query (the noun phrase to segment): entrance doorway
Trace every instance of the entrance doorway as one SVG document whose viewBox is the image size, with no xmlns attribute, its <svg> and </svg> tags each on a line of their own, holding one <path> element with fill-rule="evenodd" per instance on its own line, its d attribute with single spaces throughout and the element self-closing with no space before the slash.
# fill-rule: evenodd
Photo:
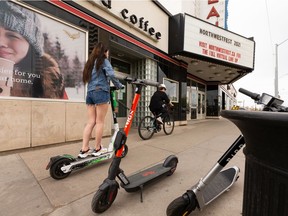
<svg viewBox="0 0 288 216">
<path fill-rule="evenodd" d="M 196 87 L 190 86 L 188 86 L 187 89 L 187 96 L 186 100 L 187 104 L 187 114 L 186 119 L 188 120 L 193 119 L 197 119 L 197 92 Z"/>
<path fill-rule="evenodd" d="M 198 91 L 198 97 L 197 112 L 197 119 L 205 119 L 206 115 L 206 101 L 205 92 L 202 92 Z"/>
<path fill-rule="evenodd" d="M 126 47 L 112 41 L 111 40 L 110 48 L 111 64 L 114 70 L 116 75 L 118 74 L 123 77 L 127 77 L 128 76 L 132 77 L 135 72 L 135 68 L 134 65 L 139 61 L 144 58 L 141 54 L 129 49 Z M 117 90 L 115 94 L 116 98 L 118 102 L 118 109 L 117 118 L 120 128 L 124 128 L 130 109 L 132 102 L 132 96 L 133 92 L 132 85 L 125 82 L 125 81 L 121 80 L 121 83 L 125 85 L 125 88 L 121 90 Z"/>
<path fill-rule="evenodd" d="M 131 104 L 131 99 L 130 101 L 131 95 L 131 85 L 127 84 L 127 82 L 121 80 L 121 83 L 125 85 L 125 88 L 120 90 L 117 90 L 115 93 L 116 99 L 118 103 L 118 107 L 117 120 L 120 128 L 124 128 L 127 118 Z M 123 73 L 116 71 L 115 70 L 115 74 L 123 75 Z M 126 75 L 127 77 L 127 74 Z"/>
<path fill-rule="evenodd" d="M 187 114 L 186 118 L 187 120 L 194 119 L 205 119 L 206 117 L 206 95 L 205 90 L 206 92 L 206 87 L 205 85 L 200 83 L 193 80 L 189 80 L 188 78 L 187 83 L 187 96 L 186 100 L 187 104 Z"/>
</svg>

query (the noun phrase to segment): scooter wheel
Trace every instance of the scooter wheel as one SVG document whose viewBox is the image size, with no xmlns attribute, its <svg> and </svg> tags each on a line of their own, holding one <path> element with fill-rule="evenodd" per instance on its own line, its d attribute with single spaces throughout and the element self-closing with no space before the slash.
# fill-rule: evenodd
<svg viewBox="0 0 288 216">
<path fill-rule="evenodd" d="M 100 190 L 100 189 L 96 192 L 92 200 L 91 207 L 93 212 L 96 213 L 102 213 L 108 209 L 110 208 L 116 197 L 118 192 L 118 187 L 116 186 L 111 186 L 104 189 L 105 190 Z"/>
<path fill-rule="evenodd" d="M 127 155 L 128 151 L 128 146 L 126 145 L 124 145 L 124 149 L 122 153 L 121 158 L 123 158 Z"/>
<path fill-rule="evenodd" d="M 185 216 L 190 214 L 196 207 L 196 203 L 197 203 L 195 199 L 190 203 L 188 199 L 186 199 L 182 196 L 181 196 L 172 201 L 168 206 L 166 210 L 166 215 L 169 216 Z"/>
<path fill-rule="evenodd" d="M 170 155 L 170 156 L 166 158 L 163 164 L 164 167 L 171 167 L 171 168 L 167 175 L 169 176 L 173 174 L 175 171 L 177 167 L 178 162 L 178 158 L 176 156 L 172 155 Z"/>
<path fill-rule="evenodd" d="M 61 158 L 51 165 L 50 170 L 50 176 L 55 179 L 58 180 L 63 179 L 69 176 L 71 172 L 64 173 L 61 169 L 64 165 L 69 165 L 71 162 L 71 160 L 67 158 Z"/>
</svg>

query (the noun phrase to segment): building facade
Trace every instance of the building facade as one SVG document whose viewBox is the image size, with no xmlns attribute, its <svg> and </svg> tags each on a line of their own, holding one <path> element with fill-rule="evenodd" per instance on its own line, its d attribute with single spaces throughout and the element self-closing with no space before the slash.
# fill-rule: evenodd
<svg viewBox="0 0 288 216">
<path fill-rule="evenodd" d="M 4 5 L 10 13 L 0 12 L 11 20 L 10 15 L 21 10 L 31 25 L 23 29 L 14 25 L 3 28 L 10 31 L 15 30 L 27 41 L 33 43 L 33 50 L 25 69 L 19 71 L 20 63 L 15 62 L 13 71 L 6 73 L 2 62 L 2 81 L 12 80 L 11 85 L 0 83 L 4 93 L 0 93 L 1 116 L 0 151 L 4 151 L 81 140 L 83 128 L 86 122 L 85 87 L 82 83 L 82 70 L 87 58 L 95 43 L 102 41 L 110 48 L 110 61 L 116 73 L 129 76 L 157 81 L 166 85 L 168 94 L 175 106 L 174 117 L 177 125 L 185 125 L 189 119 L 213 117 L 219 117 L 220 110 L 232 107 L 236 92 L 231 84 L 254 69 L 254 41 L 198 19 L 187 14 L 179 14 L 172 16 L 159 2 L 150 0 L 134 1 L 113 1 L 109 0 L 69 1 L 52 0 L 54 1 L 6 1 L 11 5 Z M 131 105 L 134 87 L 124 82 L 126 88 L 117 93 L 117 98 L 119 102 L 119 124 L 123 126 L 129 111 L 127 107 Z M 134 121 L 135 126 L 143 116 L 150 114 L 148 107 L 151 96 L 156 88 L 147 85 L 142 94 Z M 111 112 L 106 118 L 105 135 L 111 135 Z M 39 62 L 35 60 L 40 56 L 44 62 L 41 68 L 48 68 L 38 73 Z M 213 45 L 214 37 L 222 39 L 216 39 L 218 44 Z M 30 28 L 34 35 L 27 34 Z M 16 16 L 12 18 L 19 19 L 24 16 Z M 5 57 L 0 54 L 0 60 Z M 234 52 L 234 45 L 238 48 Z"/>
</svg>

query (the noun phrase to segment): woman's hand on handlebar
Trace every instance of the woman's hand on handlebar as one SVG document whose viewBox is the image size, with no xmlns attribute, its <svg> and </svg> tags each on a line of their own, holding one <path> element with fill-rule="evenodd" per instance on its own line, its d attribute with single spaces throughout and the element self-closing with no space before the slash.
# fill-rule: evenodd
<svg viewBox="0 0 288 216">
<path fill-rule="evenodd" d="M 125 89 L 125 85 L 121 85 L 123 86 L 116 86 L 118 87 L 114 86 L 110 86 L 110 90 L 114 91 L 117 90 Z"/>
</svg>

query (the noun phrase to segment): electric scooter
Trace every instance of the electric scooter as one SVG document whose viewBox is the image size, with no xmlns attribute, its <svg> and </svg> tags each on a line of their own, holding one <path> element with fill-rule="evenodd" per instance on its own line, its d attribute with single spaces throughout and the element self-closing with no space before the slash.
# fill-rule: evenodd
<svg viewBox="0 0 288 216">
<path fill-rule="evenodd" d="M 237 180 L 239 176 L 240 169 L 238 167 L 234 166 L 225 170 L 222 170 L 228 163 L 245 144 L 245 140 L 243 135 L 240 135 L 235 141 L 216 163 L 211 170 L 192 187 L 186 191 L 183 195 L 173 200 L 168 206 L 166 212 L 167 216 L 184 216 L 188 215 L 197 208 L 201 210 L 210 203 L 226 191 L 228 191 Z M 286 112 L 288 111 L 288 109 L 282 106 L 283 101 L 265 93 L 261 95 L 259 94 L 253 93 L 242 88 L 238 91 L 250 97 L 258 103 L 264 105 L 263 111 Z M 235 112 L 241 112 L 240 110 Z"/>
<path fill-rule="evenodd" d="M 50 176 L 55 179 L 58 180 L 63 179 L 69 176 L 71 172 L 86 167 L 93 165 L 108 159 L 112 158 L 115 152 L 114 146 L 114 142 L 119 132 L 119 126 L 116 115 L 114 106 L 116 98 L 114 97 L 114 93 L 117 89 L 113 86 L 111 86 L 110 89 L 110 95 L 112 112 L 113 118 L 114 128 L 114 132 L 112 137 L 108 146 L 107 152 L 95 157 L 96 156 L 89 155 L 88 157 L 84 158 L 80 158 L 67 154 L 55 156 L 50 158 L 50 160 L 46 167 L 46 170 L 50 169 Z M 128 147 L 126 144 L 123 151 L 121 155 L 122 158 L 126 156 L 128 152 Z"/>
<path fill-rule="evenodd" d="M 116 176 L 121 182 L 120 186 L 126 190 L 126 192 L 132 192 L 140 190 L 140 194 L 141 202 L 143 202 L 143 195 L 142 195 L 144 186 L 164 176 L 169 176 L 173 174 L 176 169 L 178 161 L 177 157 L 173 155 L 168 156 L 163 163 L 158 164 L 136 173 L 130 176 L 126 176 L 120 166 L 121 161 L 121 157 L 132 122 L 140 97 L 142 88 L 147 85 L 158 86 L 158 83 L 152 82 L 154 81 L 135 79 L 127 77 L 123 79 L 135 86 L 135 93 L 128 118 L 127 119 L 122 136 L 115 140 L 115 145 L 117 149 L 116 153 L 109 168 L 108 176 L 99 187 L 92 200 L 91 207 L 94 213 L 101 213 L 107 210 L 113 203 L 117 195 L 119 187 L 119 184 L 116 180 Z M 120 76 L 116 78 L 121 79 Z"/>
</svg>

